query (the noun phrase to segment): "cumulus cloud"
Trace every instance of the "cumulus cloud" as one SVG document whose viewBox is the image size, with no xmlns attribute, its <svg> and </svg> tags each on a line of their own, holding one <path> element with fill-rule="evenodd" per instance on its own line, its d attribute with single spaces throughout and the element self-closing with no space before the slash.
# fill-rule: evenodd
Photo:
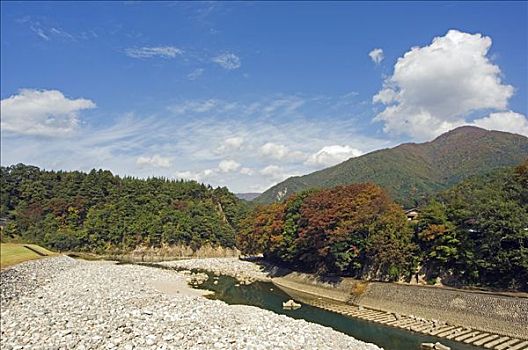
<svg viewBox="0 0 528 350">
<path fill-rule="evenodd" d="M 244 142 L 244 138 L 239 136 L 234 136 L 236 137 L 230 137 L 225 139 L 222 143 L 218 149 L 218 153 L 224 153 L 226 152 L 239 150 L 241 149 Z"/>
<path fill-rule="evenodd" d="M 149 166 L 156 167 L 167 168 L 171 166 L 171 159 L 166 157 L 163 157 L 157 154 L 156 155 L 150 156 L 141 156 L 137 158 L 136 163 L 137 164 L 141 166 Z"/>
<path fill-rule="evenodd" d="M 282 167 L 275 165 L 270 165 L 265 167 L 259 171 L 260 174 L 271 178 L 275 180 L 280 181 L 286 178 L 287 177 L 284 173 L 284 169 Z"/>
<path fill-rule="evenodd" d="M 285 145 L 269 142 L 260 147 L 260 152 L 261 154 L 268 157 L 279 160 L 298 160 L 304 158 L 304 154 L 299 151 L 292 151 L 287 147 Z"/>
<path fill-rule="evenodd" d="M 177 171 L 176 173 L 175 171 L 175 176 L 177 179 L 192 180 L 199 181 L 200 177 L 198 173 L 194 173 L 190 171 Z"/>
<path fill-rule="evenodd" d="M 55 90 L 22 89 L 17 94 L 1 100 L 1 130 L 21 134 L 51 136 L 64 136 L 72 133 L 79 126 L 79 112 L 86 109 L 91 109 L 96 107 L 95 103 L 91 100 L 82 98 L 76 99 L 70 99 L 64 96 L 62 92 Z"/>
<path fill-rule="evenodd" d="M 232 53 L 224 53 L 217 56 L 212 59 L 213 62 L 219 65 L 223 68 L 228 70 L 232 70 L 237 69 L 241 67 L 241 62 L 240 58 L 236 55 Z"/>
<path fill-rule="evenodd" d="M 369 52 L 369 55 L 371 59 L 375 64 L 379 64 L 384 59 L 384 55 L 383 50 L 379 48 L 376 48 Z"/>
<path fill-rule="evenodd" d="M 319 166 L 331 166 L 340 163 L 353 157 L 361 156 L 364 153 L 359 150 L 351 147 L 347 145 L 343 146 L 339 145 L 332 145 L 330 146 L 326 146 L 322 148 L 317 152 L 313 154 L 307 159 L 306 164 L 310 165 Z"/>
<path fill-rule="evenodd" d="M 507 111 L 503 112 L 498 112 L 492 113 L 486 117 L 474 120 L 473 123 L 475 125 L 486 129 L 503 131 L 508 132 L 515 133 L 523 135 L 528 136 L 528 119 L 525 115 L 511 111 Z"/>
<path fill-rule="evenodd" d="M 174 175 L 176 179 L 193 180 L 198 182 L 202 182 L 205 181 L 210 178 L 216 176 L 218 173 L 218 169 L 205 169 L 201 171 L 177 171 Z"/>
<path fill-rule="evenodd" d="M 502 83 L 500 68 L 492 63 L 487 56 L 492 43 L 491 38 L 480 34 L 470 34 L 451 29 L 445 36 L 434 38 L 430 45 L 422 47 L 414 47 L 398 60 L 394 67 L 394 73 L 384 81 L 384 86 L 373 98 L 373 102 L 385 105 L 385 109 L 376 116 L 375 120 L 384 122 L 384 132 L 396 134 L 406 134 L 419 139 L 429 139 L 462 124 L 466 123 L 465 119 L 470 113 L 485 109 L 505 110 L 514 91 L 513 87 Z"/>
<path fill-rule="evenodd" d="M 147 47 L 133 48 L 129 48 L 125 50 L 126 55 L 133 58 L 140 58 L 138 59 L 147 58 L 159 57 L 162 58 L 174 58 L 179 55 L 183 54 L 183 50 L 173 46 L 161 46 L 159 47 Z"/>
<path fill-rule="evenodd" d="M 241 164 L 233 160 L 223 160 L 219 163 L 218 168 L 220 171 L 225 173 L 237 171 L 240 168 Z"/>
<path fill-rule="evenodd" d="M 241 174 L 250 176 L 254 174 L 256 172 L 252 169 L 247 167 L 244 167 L 240 169 L 240 172 Z"/>
</svg>

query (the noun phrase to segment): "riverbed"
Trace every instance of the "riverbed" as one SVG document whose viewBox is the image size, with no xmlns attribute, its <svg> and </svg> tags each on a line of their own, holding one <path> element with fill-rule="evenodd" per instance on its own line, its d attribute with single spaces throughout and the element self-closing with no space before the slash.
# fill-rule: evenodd
<svg viewBox="0 0 528 350">
<path fill-rule="evenodd" d="M 301 308 L 296 310 L 285 310 L 281 307 L 283 302 L 289 300 L 290 296 L 269 282 L 258 281 L 249 285 L 239 284 L 235 278 L 228 276 L 216 276 L 209 272 L 209 279 L 197 288 L 211 290 L 216 292 L 206 298 L 221 300 L 229 304 L 238 304 L 255 306 L 297 319 L 301 319 L 329 327 L 363 341 L 375 344 L 387 350 L 408 350 L 419 349 L 421 342 L 440 342 L 454 349 L 465 350 L 476 350 L 480 348 L 430 336 L 426 336 L 358 319 L 347 317 L 336 313 L 323 310 L 304 303 Z"/>
<path fill-rule="evenodd" d="M 229 305 L 219 300 L 209 300 L 195 293 L 189 292 L 185 275 L 176 271 L 135 265 L 119 265 L 112 262 L 99 261 L 91 262 L 62 257 L 25 262 L 1 272 L 1 327 L 0 348 L 8 350 L 13 349 L 155 349 L 245 349 L 264 350 L 329 349 L 380 350 L 377 346 L 359 341 L 345 334 L 323 326 L 300 319 L 295 319 L 260 308 L 244 305 Z"/>
</svg>

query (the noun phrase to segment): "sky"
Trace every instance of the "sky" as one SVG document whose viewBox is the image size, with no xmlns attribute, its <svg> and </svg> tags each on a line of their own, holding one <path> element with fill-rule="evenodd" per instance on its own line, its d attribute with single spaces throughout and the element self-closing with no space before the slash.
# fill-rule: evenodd
<svg viewBox="0 0 528 350">
<path fill-rule="evenodd" d="M 463 124 L 528 135 L 528 2 L 120 2 L 1 2 L 1 165 L 6 166 L 19 163 L 31 164 L 47 169 L 77 170 L 108 169 L 116 174 L 139 177 L 160 176 L 176 179 L 191 179 L 239 192 L 260 192 L 290 176 L 306 174 L 376 150 L 407 142 L 424 142 Z"/>
</svg>

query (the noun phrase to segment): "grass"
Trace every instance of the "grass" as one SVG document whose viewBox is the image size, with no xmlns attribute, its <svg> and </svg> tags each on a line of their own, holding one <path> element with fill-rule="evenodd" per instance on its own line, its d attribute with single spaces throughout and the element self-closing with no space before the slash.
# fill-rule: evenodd
<svg viewBox="0 0 528 350">
<path fill-rule="evenodd" d="M 4 268 L 10 266 L 29 260 L 38 259 L 47 256 L 52 256 L 57 254 L 44 248 L 37 245 L 30 244 L 4 243 L 0 243 L 0 268 Z"/>
</svg>

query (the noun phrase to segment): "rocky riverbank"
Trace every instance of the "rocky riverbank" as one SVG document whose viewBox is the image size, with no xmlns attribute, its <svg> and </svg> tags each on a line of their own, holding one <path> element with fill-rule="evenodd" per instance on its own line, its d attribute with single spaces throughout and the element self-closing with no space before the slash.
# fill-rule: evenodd
<svg viewBox="0 0 528 350">
<path fill-rule="evenodd" d="M 442 288 L 374 282 L 364 283 L 348 278 L 320 278 L 313 275 L 294 272 L 281 271 L 277 274 L 277 268 L 240 260 L 236 258 L 212 258 L 165 262 L 160 265 L 171 267 L 206 270 L 234 277 L 241 281 L 251 281 L 255 280 L 270 281 L 278 285 L 299 292 L 306 292 L 314 296 L 327 298 L 340 302 L 346 302 L 389 313 L 394 313 L 436 321 L 516 338 L 528 339 L 528 299 L 524 296 L 503 295 Z"/>
<path fill-rule="evenodd" d="M 239 258 L 206 258 L 202 259 L 198 259 L 180 260 L 161 262 L 157 264 L 167 267 L 192 270 L 195 269 L 209 271 L 217 275 L 226 275 L 236 278 L 239 282 L 246 283 L 250 283 L 254 281 L 271 281 L 269 273 L 265 271 L 263 266 L 247 261 L 240 260 Z"/>
<path fill-rule="evenodd" d="M 60 348 L 93 349 L 308 349 L 348 349 L 369 350 L 380 349 L 374 345 L 364 343 L 329 328 L 280 315 L 250 306 L 230 306 L 220 301 L 206 299 L 196 295 L 185 283 L 186 276 L 178 272 L 133 265 L 120 265 L 101 261 L 91 262 L 77 261 L 63 257 L 57 257 L 23 263 L 1 273 L 2 307 L 0 348 L 5 349 L 37 349 Z"/>
</svg>

